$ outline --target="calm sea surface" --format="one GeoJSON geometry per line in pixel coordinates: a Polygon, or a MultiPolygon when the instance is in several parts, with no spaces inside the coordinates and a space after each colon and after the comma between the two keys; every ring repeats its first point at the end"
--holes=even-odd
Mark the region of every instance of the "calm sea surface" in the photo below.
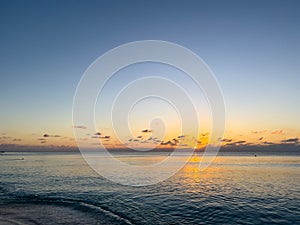
{"type": "MultiPolygon", "coordinates": [[[[174,176],[163,182],[152,186],[141,187],[121,186],[101,177],[92,170],[78,153],[5,153],[0,155],[0,224],[162,224],[300,224],[300,156],[289,156],[259,155],[255,157],[250,154],[236,156],[232,155],[227,155],[218,156],[214,163],[204,172],[198,171],[199,156],[194,156],[186,166],[174,176]]],[[[150,162],[158,159],[167,153],[158,153],[142,157],[138,155],[130,154],[118,155],[125,160],[134,160],[139,156],[139,161],[150,162]]]]}

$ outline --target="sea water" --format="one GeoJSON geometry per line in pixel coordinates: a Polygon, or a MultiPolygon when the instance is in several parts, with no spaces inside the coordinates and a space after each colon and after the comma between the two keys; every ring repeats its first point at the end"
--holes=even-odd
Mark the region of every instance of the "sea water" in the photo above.
{"type": "MultiPolygon", "coordinates": [[[[212,165],[204,171],[199,171],[199,162],[202,156],[195,154],[183,168],[173,176],[158,184],[142,187],[125,186],[114,183],[100,176],[90,168],[79,153],[2,153],[0,157],[0,224],[294,224],[300,224],[300,156],[272,155],[258,154],[256,158],[251,154],[223,154],[217,157],[212,165]]],[[[118,154],[119,159],[125,161],[137,161],[141,164],[156,161],[166,156],[165,152],[141,155],[129,153],[118,154]]]]}

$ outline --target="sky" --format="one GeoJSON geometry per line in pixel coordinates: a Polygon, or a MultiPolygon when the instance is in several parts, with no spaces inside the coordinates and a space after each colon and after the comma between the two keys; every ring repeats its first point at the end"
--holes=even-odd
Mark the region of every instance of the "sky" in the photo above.
{"type": "MultiPolygon", "coordinates": [[[[299,144],[300,130],[300,106],[299,102],[300,90],[300,28],[300,1],[212,1],[25,1],[0,1],[0,60],[1,64],[0,71],[1,108],[0,113],[0,145],[33,146],[75,146],[73,128],[83,130],[88,138],[92,139],[96,131],[81,124],[72,124],[72,105],[76,88],[83,74],[92,62],[107,51],[125,43],[142,40],[162,40],[176,43],[190,49],[204,60],[214,73],[223,93],[226,109],[226,129],[224,142],[230,145],[249,144],[288,143],[299,144]]],[[[192,84],[177,71],[162,66],[144,65],[122,71],[122,77],[117,74],[104,93],[104,102],[98,101],[96,108],[97,115],[95,119],[100,133],[98,139],[106,141],[108,146],[118,147],[118,143],[112,130],[106,125],[110,122],[108,116],[100,110],[104,106],[111,104],[110,98],[134,77],[148,73],[165,77],[175,80],[188,90],[192,90],[192,84]]],[[[159,134],[155,143],[173,144],[181,134],[178,127],[178,121],[166,104],[158,100],[144,101],[133,113],[137,113],[132,122],[136,124],[132,131],[135,137],[121,132],[119,139],[138,142],[147,141],[152,132],[141,132],[142,129],[151,129],[147,125],[148,117],[155,114],[157,108],[165,112],[170,120],[165,126],[166,134],[159,134]]],[[[192,97],[199,113],[202,129],[199,137],[189,137],[200,143],[205,144],[209,136],[210,119],[201,97],[191,91],[192,97]]],[[[163,128],[159,121],[155,122],[153,132],[163,128]]]]}

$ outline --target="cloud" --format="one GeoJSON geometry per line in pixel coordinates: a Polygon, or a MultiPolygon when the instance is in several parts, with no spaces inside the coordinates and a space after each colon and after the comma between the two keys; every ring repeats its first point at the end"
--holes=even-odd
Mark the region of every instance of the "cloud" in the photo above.
{"type": "Polygon", "coordinates": [[[263,144],[268,145],[273,145],[275,143],[272,142],[264,141],[263,144]]]}
{"type": "Polygon", "coordinates": [[[150,129],[144,129],[140,132],[147,133],[151,133],[153,131],[150,129]]]}
{"type": "Polygon", "coordinates": [[[11,141],[15,142],[19,142],[23,140],[21,139],[15,138],[11,141]]]}
{"type": "Polygon", "coordinates": [[[44,138],[40,138],[36,140],[42,141],[46,141],[46,139],[44,138]]]}
{"type": "Polygon", "coordinates": [[[133,142],[139,142],[139,140],[138,139],[134,139],[133,142]]]}
{"type": "Polygon", "coordinates": [[[104,139],[110,139],[110,136],[106,135],[107,136],[102,136],[99,138],[104,139]]]}
{"type": "Polygon", "coordinates": [[[53,138],[62,137],[60,135],[56,135],[44,134],[43,137],[46,138],[55,137],[53,138]]]}
{"type": "Polygon", "coordinates": [[[259,134],[267,132],[269,130],[262,130],[258,131],[250,131],[254,134],[259,134]]]}
{"type": "Polygon", "coordinates": [[[94,135],[100,136],[101,134],[101,132],[96,132],[94,135]]]}
{"type": "Polygon", "coordinates": [[[247,142],[243,140],[234,142],[236,144],[243,144],[247,142]]]}
{"type": "Polygon", "coordinates": [[[262,137],[261,137],[257,140],[262,140],[264,138],[262,137]]]}
{"type": "Polygon", "coordinates": [[[106,135],[106,136],[95,135],[101,133],[99,132],[97,132],[96,134],[92,136],[91,137],[91,138],[95,138],[106,139],[110,139],[110,136],[106,135]]]}
{"type": "Polygon", "coordinates": [[[240,141],[230,142],[226,143],[226,146],[236,146],[243,145],[247,145],[246,142],[247,141],[241,140],[240,141]]]}
{"type": "Polygon", "coordinates": [[[87,129],[87,127],[82,125],[74,125],[73,128],[80,129],[87,129]]]}
{"type": "Polygon", "coordinates": [[[169,140],[170,141],[165,142],[161,142],[161,145],[169,145],[174,146],[177,144],[175,143],[174,143],[169,140]]]}
{"type": "Polygon", "coordinates": [[[299,138],[291,138],[289,139],[281,140],[282,143],[299,143],[299,138]]]}
{"type": "Polygon", "coordinates": [[[7,139],[11,139],[12,137],[7,136],[4,136],[0,137],[0,139],[7,140],[7,139]]]}
{"type": "Polygon", "coordinates": [[[283,130],[274,130],[276,131],[272,131],[271,134],[276,134],[277,135],[284,134],[283,130]]]}
{"type": "Polygon", "coordinates": [[[175,144],[180,143],[178,142],[180,141],[175,138],[171,139],[173,140],[175,144]]]}
{"type": "MultiPolygon", "coordinates": [[[[0,136],[0,141],[4,141],[5,142],[7,140],[11,140],[13,142],[18,142],[22,141],[22,140],[18,138],[14,138],[7,136],[0,136]]],[[[4,133],[3,135],[5,135],[4,133]]]]}
{"type": "Polygon", "coordinates": [[[232,139],[228,139],[225,138],[220,140],[223,142],[232,142],[232,139]]]}
{"type": "Polygon", "coordinates": [[[44,138],[39,138],[36,140],[41,141],[39,142],[43,144],[47,142],[45,141],[48,139],[44,138]]]}

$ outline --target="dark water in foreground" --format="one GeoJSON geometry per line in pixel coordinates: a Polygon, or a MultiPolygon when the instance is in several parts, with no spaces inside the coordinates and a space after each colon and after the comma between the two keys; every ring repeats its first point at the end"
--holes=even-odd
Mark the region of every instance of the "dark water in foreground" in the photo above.
{"type": "MultiPolygon", "coordinates": [[[[159,184],[145,187],[132,187],[115,184],[101,177],[91,170],[78,153],[7,153],[0,156],[0,224],[161,224],[300,224],[300,214],[299,210],[300,202],[300,156],[219,156],[213,165],[203,172],[199,172],[197,165],[200,157],[194,156],[184,168],[174,176],[159,184]]],[[[151,160],[160,155],[153,155],[142,158],[146,161],[151,160]]],[[[124,156],[133,159],[134,155],[124,156]]]]}

